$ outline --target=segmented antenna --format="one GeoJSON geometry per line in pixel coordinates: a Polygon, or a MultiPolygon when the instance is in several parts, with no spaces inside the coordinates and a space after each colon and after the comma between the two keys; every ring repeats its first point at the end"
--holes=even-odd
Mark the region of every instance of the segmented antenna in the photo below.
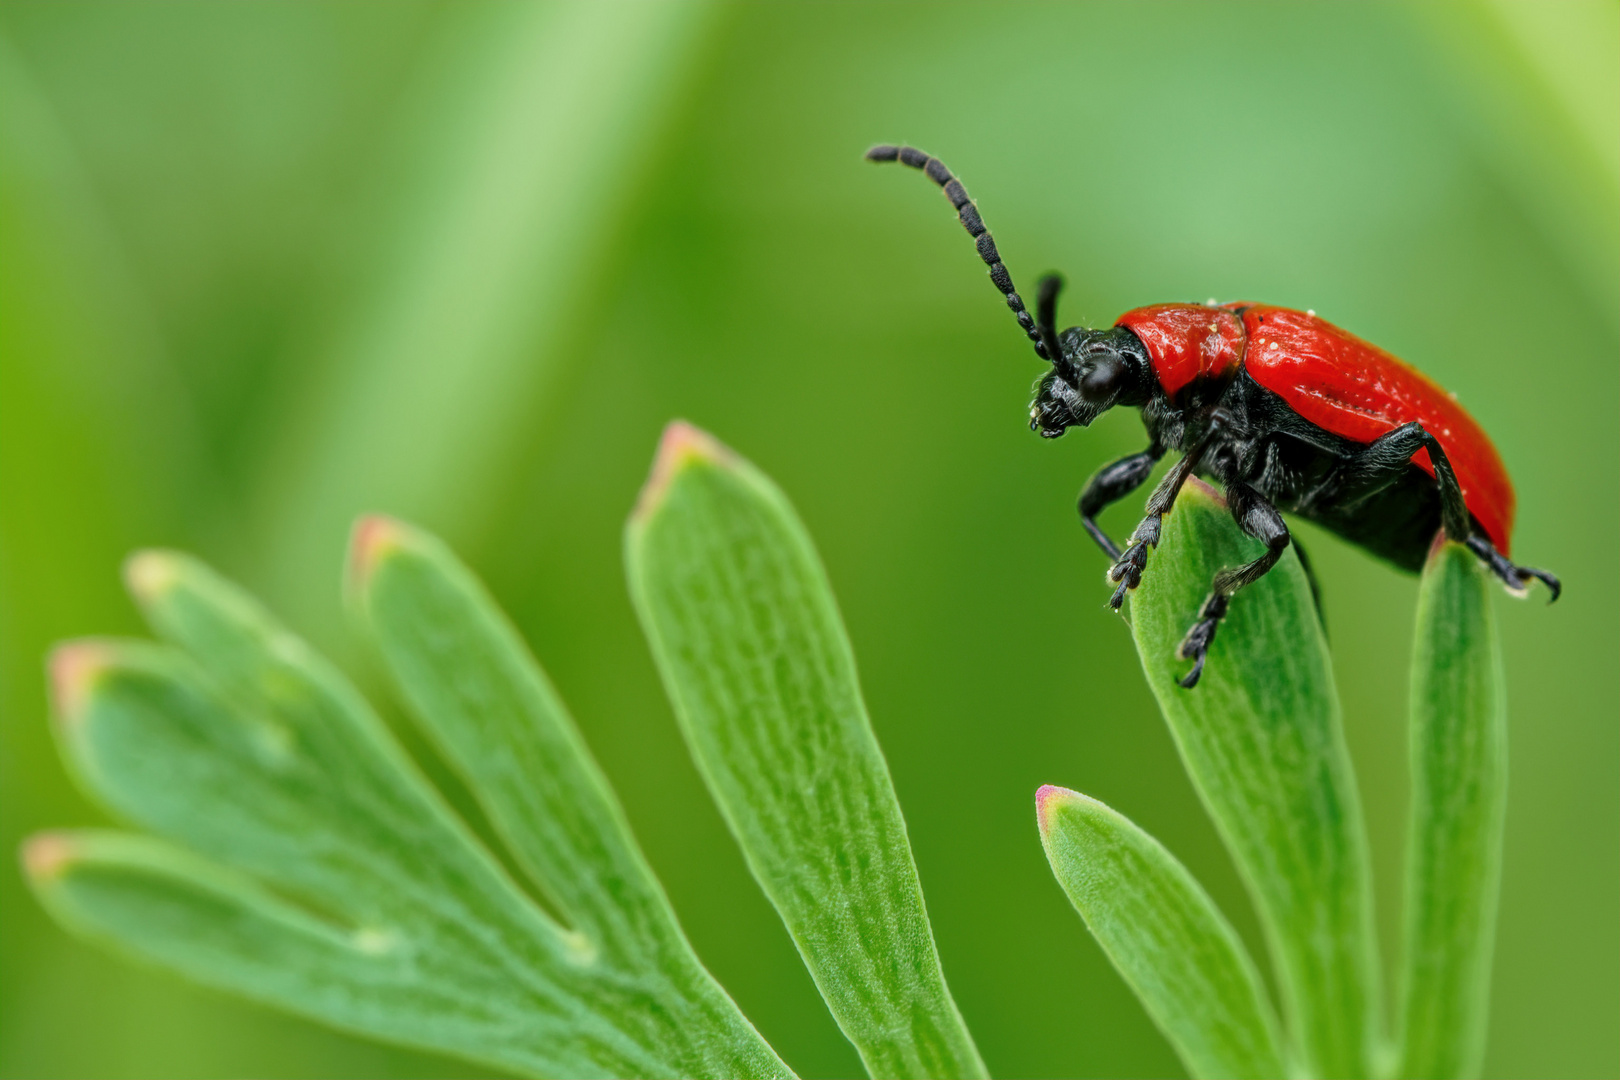
{"type": "Polygon", "coordinates": [[[1026,309],[998,252],[994,241],[963,186],[940,160],[910,146],[878,145],[867,151],[864,158],[874,162],[898,162],[922,171],[940,187],[957,211],[961,224],[974,239],[978,253],[989,268],[989,276],[1001,293],[1042,360],[1052,362],[1053,356],[1060,356],[1056,340],[1046,341],[1043,329],[1026,309]]]}

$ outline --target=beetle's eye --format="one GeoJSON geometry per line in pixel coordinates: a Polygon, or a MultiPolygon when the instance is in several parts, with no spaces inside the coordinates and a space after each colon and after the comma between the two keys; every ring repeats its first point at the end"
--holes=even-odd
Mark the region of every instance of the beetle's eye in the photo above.
{"type": "Polygon", "coordinates": [[[1100,399],[1114,392],[1120,376],[1122,365],[1117,357],[1106,355],[1098,358],[1091,370],[1082,378],[1080,389],[1083,395],[1090,399],[1100,399]]]}

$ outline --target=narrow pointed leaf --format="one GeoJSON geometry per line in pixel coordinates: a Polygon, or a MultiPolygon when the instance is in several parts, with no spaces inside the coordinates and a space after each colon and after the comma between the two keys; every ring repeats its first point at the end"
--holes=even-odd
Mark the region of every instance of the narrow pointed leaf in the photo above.
{"type": "Polygon", "coordinates": [[[627,980],[652,972],[660,978],[644,1006],[683,1016],[692,1033],[718,1044],[730,1043],[778,1069],[774,1055],[694,955],[661,888],[633,839],[621,808],[553,687],[514,629],[478,581],[439,540],[394,520],[368,517],[357,526],[351,563],[351,595],[392,676],[423,726],[458,772],[514,855],[608,967],[619,969],[627,980]]]}
{"type": "Polygon", "coordinates": [[[759,882],[783,918],[830,1009],[874,1077],[979,1076],[985,1070],[943,979],[899,805],[859,690],[851,649],[819,558],[790,504],[765,476],[699,431],[679,423],[667,429],[655,469],[627,531],[627,564],[633,597],[692,755],[759,882]]]}
{"type": "MultiPolygon", "coordinates": [[[[192,852],[188,860],[162,859],[136,874],[145,884],[131,887],[125,871],[100,876],[96,902],[72,910],[98,913],[98,930],[136,949],[179,933],[163,922],[178,910],[212,921],[197,932],[228,939],[240,923],[288,931],[290,909],[302,909],[377,947],[320,969],[322,1008],[313,1008],[295,973],[267,978],[244,950],[219,949],[208,980],[342,1027],[439,1049],[525,1073],[548,1075],[783,1075],[786,1069],[757,1041],[716,1038],[711,1011],[663,992],[668,973],[612,968],[592,939],[559,925],[528,897],[451,811],[348,682],[246,596],[193,559],[150,552],[132,561],[129,579],[151,623],[174,644],[80,642],[59,648],[52,662],[58,738],[88,789],[117,812],[192,852]],[[400,965],[423,993],[433,992],[442,1022],[412,1026],[381,1022],[400,965]],[[122,896],[135,906],[115,912],[122,896]]],[[[156,955],[202,978],[175,943],[156,955]]],[[[294,947],[287,963],[315,954],[294,947]]]]}
{"type": "Polygon", "coordinates": [[[24,849],[24,863],[36,895],[59,921],[87,938],[177,971],[200,983],[278,1004],[295,1013],[353,1031],[419,1047],[447,1049],[523,1072],[543,1072],[548,1060],[503,1052],[500,1028],[530,1023],[516,995],[504,995],[476,1013],[457,997],[462,986],[417,961],[421,943],[385,931],[341,922],[288,901],[250,878],[151,837],[115,832],[71,832],[36,835],[24,849]]]}
{"type": "Polygon", "coordinates": [[[1419,599],[1411,681],[1412,814],[1409,835],[1406,889],[1402,1077],[1451,1078],[1478,1075],[1484,1049],[1506,800],[1507,748],[1504,677],[1487,581],[1474,555],[1458,544],[1445,544],[1434,553],[1424,574],[1419,599]]]}
{"type": "Polygon", "coordinates": [[[1263,552],[1261,545],[1240,532],[1213,490],[1191,481],[1165,521],[1164,537],[1132,601],[1133,632],[1143,665],[1189,774],[1251,892],[1272,955],[1286,1020],[1308,1070],[1331,1076],[1367,1075],[1375,1042],[1379,992],[1366,838],[1329,658],[1307,581],[1292,550],[1263,578],[1237,595],[1210,651],[1202,681],[1190,691],[1175,683],[1189,665],[1175,655],[1220,569],[1248,561],[1263,552]]]}
{"type": "Polygon", "coordinates": [[[1057,879],[1086,924],[1195,1078],[1280,1077],[1286,1075],[1279,1029],[1257,970],[1238,936],[1191,874],[1158,842],[1115,810],[1076,792],[1047,785],[1038,792],[1038,817],[1043,845],[1057,879]]]}

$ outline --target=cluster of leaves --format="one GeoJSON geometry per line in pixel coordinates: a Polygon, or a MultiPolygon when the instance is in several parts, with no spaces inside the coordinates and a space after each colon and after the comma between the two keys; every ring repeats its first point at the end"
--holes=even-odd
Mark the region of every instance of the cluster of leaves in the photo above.
{"type": "Polygon", "coordinates": [[[1215,491],[1191,482],[1167,522],[1161,553],[1132,603],[1133,630],[1143,665],[1191,779],[1248,888],[1270,952],[1282,1016],[1279,1024],[1253,961],[1231,926],[1187,870],[1165,848],[1119,813],[1078,793],[1048,787],[1039,796],[1041,831],[1054,872],[1091,930],[1195,1076],[1467,1076],[1477,1071],[1482,1057],[1505,798],[1506,728],[1501,666],[1485,576],[1467,549],[1447,542],[1436,549],[1422,578],[1411,680],[1412,809],[1406,882],[1405,943],[1397,1031],[1385,1037],[1366,838],[1325,639],[1305,573],[1291,550],[1272,572],[1244,591],[1224,623],[1197,691],[1181,690],[1175,648],[1205,598],[1215,571],[1253,559],[1259,546],[1236,530],[1215,491]]]}
{"type": "MultiPolygon", "coordinates": [[[[117,814],[153,833],[61,832],[34,838],[24,860],[40,898],[68,926],[198,979],[359,1033],[453,1053],[525,1074],[577,1076],[792,1076],[696,957],[630,832],[619,804],[546,677],[480,584],[438,540],[390,519],[368,518],[355,528],[348,575],[351,606],[411,714],[474,796],[517,867],[510,873],[441,798],[351,684],[237,588],[185,555],[148,551],[128,562],[128,585],[163,644],[91,640],[61,646],[51,663],[57,735],[80,782],[117,814]]],[[[984,1076],[984,1067],[944,983],[897,800],[857,686],[852,653],[815,550],[784,496],[758,472],[694,428],[672,425],[626,537],[630,587],[690,749],[761,885],[779,911],[834,1015],[875,1076],[984,1076]]]]}
{"type": "MultiPolygon", "coordinates": [[[[559,696],[483,588],[438,540],[393,520],[370,517],[356,526],[349,568],[350,605],[413,717],[474,797],[507,853],[510,870],[449,807],[350,683],[237,588],[185,555],[147,551],[128,563],[128,585],[163,644],[90,640],[62,645],[51,661],[55,723],[65,757],[86,789],[145,833],[73,830],[34,837],[23,856],[37,895],[69,928],[205,982],[351,1030],[536,1075],[792,1076],[697,958],[559,696]]],[[[1275,963],[1284,1021],[1277,1021],[1253,960],[1203,890],[1163,847],[1113,810],[1072,791],[1041,789],[1040,832],[1060,884],[1195,1076],[1365,1075],[1383,1067],[1365,845],[1326,652],[1302,573],[1290,558],[1237,604],[1196,694],[1173,687],[1172,648],[1215,568],[1244,557],[1243,542],[1208,491],[1190,491],[1177,506],[1156,566],[1133,605],[1136,641],[1189,769],[1251,888],[1275,963]]],[[[672,424],[626,536],[630,589],[690,751],[757,880],[778,911],[835,1018],[874,1076],[986,1076],[942,973],[898,803],[861,698],[849,643],[814,546],[785,498],[769,480],[700,431],[672,424]]],[[[1465,551],[1442,548],[1424,582],[1414,693],[1415,801],[1402,1074],[1458,1074],[1478,1064],[1501,818],[1503,751],[1500,677],[1482,581],[1465,551]]]]}

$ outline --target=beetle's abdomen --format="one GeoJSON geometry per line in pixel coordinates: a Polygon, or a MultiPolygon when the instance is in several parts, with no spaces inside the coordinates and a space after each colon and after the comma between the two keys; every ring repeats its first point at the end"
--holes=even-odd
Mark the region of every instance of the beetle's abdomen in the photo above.
{"type": "MultiPolygon", "coordinates": [[[[1418,421],[1442,444],[1456,474],[1468,507],[1499,551],[1507,555],[1515,510],[1515,495],[1504,465],[1485,432],[1453,398],[1429,378],[1388,353],[1308,313],[1283,308],[1251,306],[1241,315],[1249,340],[1241,363],[1255,382],[1281,397],[1302,419],[1353,442],[1366,443],[1406,423],[1418,421]]],[[[1431,475],[1435,472],[1426,451],[1420,451],[1412,460],[1431,475]]]]}
{"type": "Polygon", "coordinates": [[[1194,304],[1160,304],[1131,310],[1120,316],[1115,325],[1129,328],[1142,342],[1149,354],[1156,379],[1167,395],[1173,397],[1185,387],[1199,379],[1226,380],[1236,373],[1244,352],[1245,328],[1240,317],[1231,309],[1194,304]]]}

